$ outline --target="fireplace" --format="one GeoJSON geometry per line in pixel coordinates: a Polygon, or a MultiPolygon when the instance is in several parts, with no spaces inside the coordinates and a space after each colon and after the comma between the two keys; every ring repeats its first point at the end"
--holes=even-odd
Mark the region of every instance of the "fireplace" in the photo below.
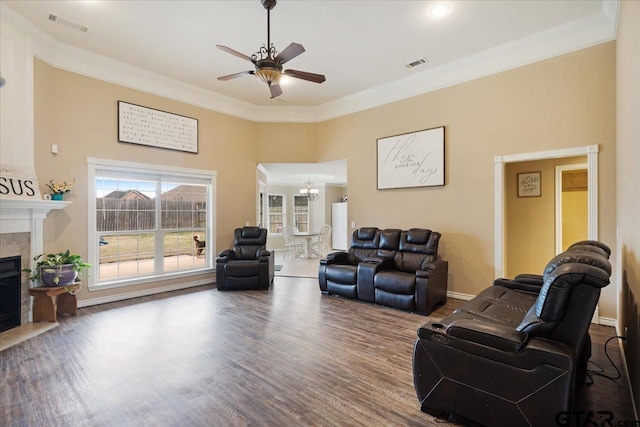
{"type": "Polygon", "coordinates": [[[13,311],[15,301],[6,302],[5,295],[13,295],[11,287],[6,284],[5,280],[18,282],[17,292],[19,296],[18,323],[11,326],[5,326],[5,314],[0,314],[0,331],[22,325],[30,321],[32,316],[30,312],[31,306],[29,292],[30,285],[27,274],[21,273],[20,268],[32,267],[31,260],[37,255],[43,253],[43,222],[49,211],[62,209],[72,202],[56,202],[39,200],[33,201],[4,199],[0,198],[0,261],[0,288],[0,313],[8,312],[13,311]],[[9,270],[17,270],[16,274],[9,273],[9,270]]]}
{"type": "Polygon", "coordinates": [[[0,332],[13,328],[21,324],[21,301],[22,297],[21,286],[21,256],[13,256],[11,257],[0,258],[0,332]]]}

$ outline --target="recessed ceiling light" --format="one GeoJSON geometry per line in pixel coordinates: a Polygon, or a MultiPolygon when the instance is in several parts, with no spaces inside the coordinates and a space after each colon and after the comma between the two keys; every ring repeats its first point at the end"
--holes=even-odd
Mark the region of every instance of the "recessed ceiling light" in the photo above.
{"type": "Polygon", "coordinates": [[[447,14],[449,10],[449,6],[446,4],[442,3],[435,6],[430,9],[430,14],[434,17],[441,17],[447,14]]]}

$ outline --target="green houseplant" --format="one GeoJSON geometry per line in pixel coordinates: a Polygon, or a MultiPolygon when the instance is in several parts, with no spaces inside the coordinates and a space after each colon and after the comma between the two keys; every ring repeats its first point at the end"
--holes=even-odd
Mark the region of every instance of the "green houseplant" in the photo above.
{"type": "Polygon", "coordinates": [[[84,262],[81,256],[76,254],[71,254],[69,250],[64,252],[47,254],[41,254],[35,257],[36,265],[35,269],[26,268],[22,270],[32,275],[28,278],[33,281],[39,281],[45,286],[67,286],[73,283],[80,272],[91,267],[91,265],[84,262]]]}

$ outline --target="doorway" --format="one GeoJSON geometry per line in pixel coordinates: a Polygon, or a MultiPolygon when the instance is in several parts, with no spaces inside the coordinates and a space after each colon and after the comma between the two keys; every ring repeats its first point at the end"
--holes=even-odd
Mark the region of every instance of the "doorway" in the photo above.
{"type": "MultiPolygon", "coordinates": [[[[506,270],[505,260],[506,228],[505,196],[506,184],[505,170],[507,164],[512,163],[535,160],[554,159],[587,155],[587,167],[588,187],[587,191],[588,219],[587,223],[588,229],[588,239],[598,240],[598,159],[599,145],[591,145],[581,147],[501,156],[494,156],[494,269],[495,277],[503,277],[506,270]]],[[[592,322],[599,323],[599,310],[597,306],[592,322]]]]}
{"type": "Polygon", "coordinates": [[[588,164],[560,165],[555,167],[555,252],[559,253],[565,250],[571,244],[588,238],[588,164]]]}
{"type": "MultiPolygon", "coordinates": [[[[257,213],[258,221],[269,230],[267,246],[270,250],[274,250],[276,255],[276,276],[305,277],[317,277],[319,257],[301,257],[289,250],[292,246],[287,244],[286,227],[292,228],[301,233],[315,233],[319,234],[328,225],[333,228],[332,204],[347,197],[347,160],[343,160],[315,163],[260,163],[257,167],[258,193],[257,204],[257,213]],[[311,193],[312,197],[305,196],[307,192],[311,193]],[[277,198],[277,203],[273,202],[277,198]]],[[[309,237],[305,235],[304,242],[308,242],[309,237]]],[[[303,236],[298,236],[298,241],[302,241],[303,236]]]]}
{"type": "Polygon", "coordinates": [[[494,156],[494,271],[495,277],[503,277],[506,270],[505,260],[506,230],[506,211],[505,207],[506,193],[506,165],[510,163],[538,160],[553,159],[587,155],[588,185],[588,239],[598,240],[598,156],[599,148],[597,144],[587,146],[565,149],[509,155],[499,156],[494,156]]]}

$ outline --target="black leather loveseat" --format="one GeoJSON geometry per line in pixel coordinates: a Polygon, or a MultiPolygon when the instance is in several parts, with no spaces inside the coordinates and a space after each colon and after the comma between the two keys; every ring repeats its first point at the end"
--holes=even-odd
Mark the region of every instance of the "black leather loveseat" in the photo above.
{"type": "Polygon", "coordinates": [[[438,244],[441,234],[430,230],[414,228],[406,231],[395,229],[380,230],[374,227],[356,229],[353,234],[351,248],[346,252],[333,252],[319,262],[319,285],[322,292],[406,310],[429,314],[438,306],[446,303],[448,263],[438,258],[438,244]]]}
{"type": "Polygon", "coordinates": [[[554,426],[558,415],[570,413],[575,392],[583,382],[590,346],[588,330],[602,288],[609,283],[611,268],[606,256],[589,246],[578,245],[555,257],[548,263],[539,282],[534,275],[524,282],[500,279],[441,321],[427,323],[418,329],[418,337],[414,344],[413,365],[414,383],[422,411],[437,416],[467,419],[488,426],[554,426]]]}

